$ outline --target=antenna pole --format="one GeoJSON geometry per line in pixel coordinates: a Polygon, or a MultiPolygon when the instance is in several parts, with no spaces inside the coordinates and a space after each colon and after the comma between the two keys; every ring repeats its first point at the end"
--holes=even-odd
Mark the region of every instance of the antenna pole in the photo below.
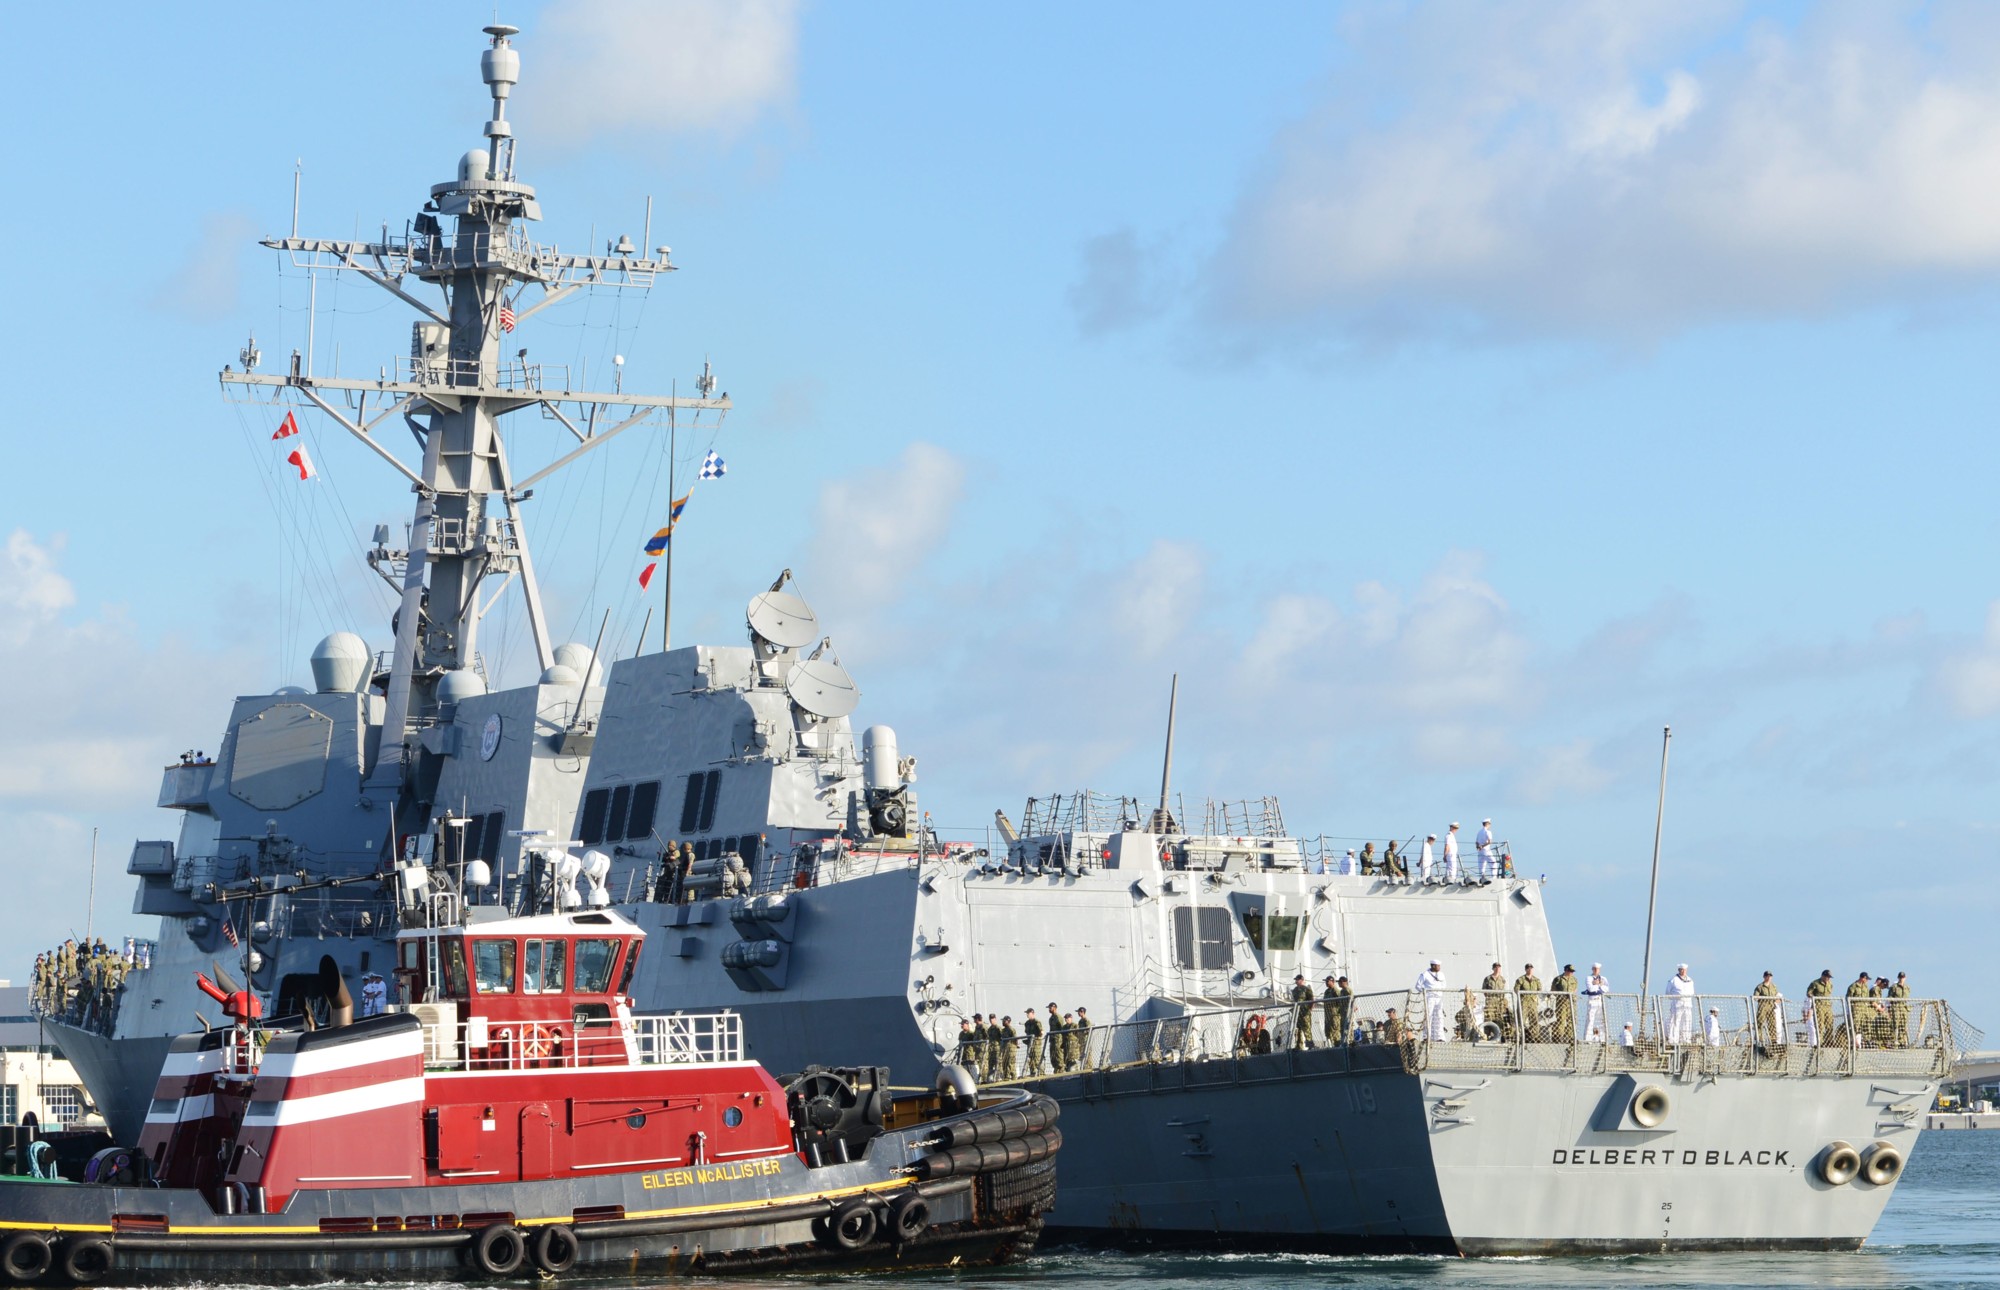
{"type": "MultiPolygon", "coordinates": [[[[677,421],[674,410],[670,408],[668,412],[669,428],[669,509],[668,536],[663,567],[663,625],[662,648],[663,653],[670,649],[671,629],[671,590],[674,530],[677,526],[672,512],[676,499],[677,421]]],[[[677,395],[677,380],[673,389],[677,395]]]]}
{"type": "Polygon", "coordinates": [[[90,941],[94,917],[94,895],[97,872],[98,828],[93,826],[90,856],[90,866],[85,933],[85,942],[90,941]]]}
{"type": "Polygon", "coordinates": [[[299,235],[300,186],[302,171],[302,158],[295,160],[294,189],[292,215],[291,235],[295,240],[299,235]]]}
{"type": "Polygon", "coordinates": [[[643,642],[650,629],[650,621],[652,614],[652,607],[648,606],[641,630],[638,636],[638,644],[635,650],[634,658],[643,652],[643,642]]]}
{"type": "Polygon", "coordinates": [[[1161,825],[1170,818],[1168,811],[1177,701],[1178,674],[1174,674],[1170,686],[1170,699],[1159,807],[1155,817],[1155,825],[1161,825]]]}
{"type": "Polygon", "coordinates": [[[1645,1030],[1645,1016],[1650,1004],[1650,974],[1652,958],[1667,775],[1671,730],[1670,726],[1663,728],[1663,738],[1659,793],[1652,861],[1651,877],[1640,996],[1641,1030],[1645,1030]]]}

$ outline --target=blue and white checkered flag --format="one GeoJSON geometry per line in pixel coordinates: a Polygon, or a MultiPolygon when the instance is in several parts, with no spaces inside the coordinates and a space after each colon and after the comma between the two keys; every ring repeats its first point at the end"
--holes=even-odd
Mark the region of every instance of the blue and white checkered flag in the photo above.
{"type": "Polygon", "coordinates": [[[703,461],[699,474],[702,480],[718,478],[726,474],[726,464],[716,451],[710,450],[703,461]]]}

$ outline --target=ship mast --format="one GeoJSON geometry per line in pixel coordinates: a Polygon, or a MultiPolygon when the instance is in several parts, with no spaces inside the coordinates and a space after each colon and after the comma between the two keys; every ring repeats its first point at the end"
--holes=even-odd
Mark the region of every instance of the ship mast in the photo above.
{"type": "Polygon", "coordinates": [[[680,398],[572,388],[567,370],[502,357],[502,334],[541,310],[586,288],[650,289],[658,275],[674,270],[665,246],[649,257],[622,235],[601,256],[564,254],[530,240],[522,225],[542,218],[534,189],[515,177],[515,140],[505,109],[521,68],[512,26],[495,24],[480,62],[492,109],[483,131],[488,145],[465,153],[454,180],[432,186],[429,199],[403,232],[370,242],[285,236],[263,239],[299,269],[356,272],[418,311],[409,359],[374,380],[317,377],[296,351],[281,375],[222,369],[224,392],[244,402],[303,401],[319,409],[412,483],[417,496],[408,551],[391,551],[379,540],[369,560],[398,586],[400,601],[379,756],[365,786],[370,797],[393,803],[409,779],[417,728],[434,712],[436,684],[449,671],[480,667],[476,650],[479,622],[517,578],[540,666],[547,670],[554,658],[520,509],[536,484],[636,425],[682,415],[712,429],[732,406],[727,395],[680,398]],[[576,445],[538,472],[515,478],[500,419],[531,407],[561,425],[576,445]],[[412,471],[373,434],[392,417],[404,421],[422,448],[421,464],[412,471]],[[428,285],[442,297],[434,304],[418,292],[428,285]],[[531,286],[542,292],[531,304],[521,300],[531,286]]]}

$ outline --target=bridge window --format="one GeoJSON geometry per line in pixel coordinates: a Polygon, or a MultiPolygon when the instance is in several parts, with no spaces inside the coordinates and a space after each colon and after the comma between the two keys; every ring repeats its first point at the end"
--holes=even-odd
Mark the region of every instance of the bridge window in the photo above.
{"type": "Polygon", "coordinates": [[[526,973],[523,988],[527,993],[561,993],[564,989],[567,948],[567,942],[560,940],[531,940],[526,941],[526,973]]]}
{"type": "Polygon", "coordinates": [[[610,939],[581,939],[576,944],[576,958],[574,978],[574,991],[579,994],[602,994],[607,992],[616,955],[617,941],[610,939]]]}
{"type": "Polygon", "coordinates": [[[1300,931],[1301,917],[1296,915],[1273,914],[1268,918],[1267,935],[1268,948],[1273,951],[1292,951],[1297,948],[1300,931]]]}
{"type": "Polygon", "coordinates": [[[643,941],[631,940],[626,953],[617,991],[621,995],[630,995],[632,982],[643,941]]]}
{"type": "Polygon", "coordinates": [[[608,816],[605,822],[604,835],[606,840],[617,841],[627,836],[626,831],[627,816],[631,797],[631,785],[618,785],[611,793],[608,816]]]}
{"type": "Polygon", "coordinates": [[[516,943],[512,940],[486,939],[473,942],[475,980],[478,991],[483,994],[513,993],[516,985],[516,943]]]}
{"type": "Polygon", "coordinates": [[[660,787],[658,780],[633,785],[629,811],[624,836],[631,839],[644,839],[650,836],[654,828],[660,787]]]}
{"type": "Polygon", "coordinates": [[[599,788],[586,793],[579,818],[577,838],[585,843],[594,845],[603,841],[609,797],[609,789],[599,788]]]}

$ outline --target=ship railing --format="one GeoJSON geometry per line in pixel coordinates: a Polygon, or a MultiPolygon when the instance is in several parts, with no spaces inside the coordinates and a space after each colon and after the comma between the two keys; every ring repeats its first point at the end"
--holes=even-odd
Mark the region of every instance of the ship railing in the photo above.
{"type": "Polygon", "coordinates": [[[740,1016],[731,1012],[637,1015],[626,1025],[615,1018],[562,1021],[499,1020],[482,1017],[424,1023],[426,1063],[431,1069],[484,1071],[570,1069],[602,1066],[703,1064],[742,1061],[744,1052],[740,1016]]]}
{"type": "Polygon", "coordinates": [[[729,1011],[699,1013],[644,1014],[632,1017],[633,1032],[640,1062],[644,1064],[671,1064],[737,1062],[744,1059],[741,1016],[729,1011]]]}
{"type": "Polygon", "coordinates": [[[564,390],[569,388],[569,370],[566,365],[533,363],[517,359],[489,363],[474,359],[398,358],[394,379],[400,383],[440,387],[472,387],[533,393],[548,389],[564,390]]]}
{"type": "Polygon", "coordinates": [[[1336,1009],[1340,1039],[1329,1039],[1325,1001],[1316,997],[1309,1005],[1273,1000],[1244,1005],[1190,1009],[1164,1016],[1044,1034],[1038,1039],[1017,1038],[1005,1051],[997,1044],[978,1046],[955,1055],[955,1060],[972,1065],[976,1079],[1030,1080],[1078,1072],[1141,1066],[1240,1059],[1293,1049],[1329,1047],[1386,1047],[1394,1044],[1405,999],[1404,991],[1353,996],[1336,1009]]]}
{"type": "Polygon", "coordinates": [[[1477,987],[1408,993],[1410,1069],[1595,1071],[1618,1070],[1678,1072],[1688,1075],[1871,1075],[1941,1079],[1957,1056],[1951,1009],[1943,1000],[1827,997],[1802,1000],[1779,996],[1586,994],[1563,991],[1487,990],[1477,987]]]}

